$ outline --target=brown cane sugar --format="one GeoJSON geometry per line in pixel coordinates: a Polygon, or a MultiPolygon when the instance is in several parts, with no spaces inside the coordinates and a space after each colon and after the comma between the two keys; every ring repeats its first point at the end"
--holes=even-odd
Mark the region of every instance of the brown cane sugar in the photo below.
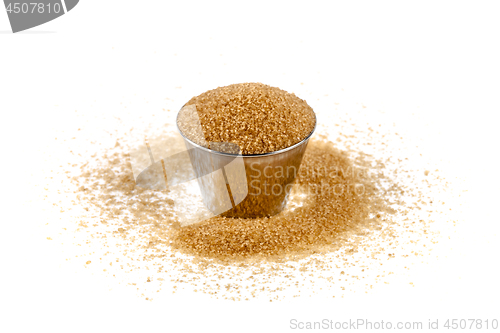
{"type": "Polygon", "coordinates": [[[241,83],[226,86],[207,91],[191,99],[185,106],[195,105],[204,136],[198,131],[193,131],[188,122],[178,121],[179,128],[183,134],[195,143],[205,146],[205,142],[229,142],[237,144],[240,148],[243,155],[261,154],[280,150],[291,146],[306,138],[314,128],[317,121],[313,110],[306,102],[292,93],[260,83],[241,83]]]}
{"type": "MultiPolygon", "coordinates": [[[[179,209],[189,208],[192,203],[181,200],[175,191],[152,191],[136,187],[127,155],[130,150],[126,138],[128,129],[115,134],[116,140],[100,149],[97,144],[89,145],[89,153],[62,172],[73,171],[74,194],[67,194],[68,200],[74,200],[73,212],[77,215],[77,232],[67,234],[77,254],[73,260],[87,269],[109,276],[112,282],[124,282],[148,300],[159,297],[167,297],[182,290],[200,292],[219,298],[242,300],[261,297],[271,300],[317,293],[330,297],[340,297],[355,292],[370,292],[376,283],[390,283],[395,271],[400,277],[413,263],[423,261],[436,241],[431,226],[435,219],[443,219],[442,213],[450,208],[439,198],[447,193],[447,183],[436,175],[437,169],[425,176],[424,171],[411,166],[408,161],[418,155],[408,155],[409,144],[391,126],[383,127],[363,123],[361,114],[352,122],[350,118],[357,109],[352,108],[342,120],[336,114],[334,140],[319,135],[312,139],[304,156],[289,203],[284,211],[269,218],[246,219],[215,217],[196,225],[181,228],[176,215],[179,209]]],[[[162,128],[161,136],[148,128],[147,135],[152,141],[155,135],[164,140],[166,133],[174,130],[162,128]]],[[[63,206],[52,193],[46,200],[54,200],[54,210],[63,206]]],[[[68,140],[69,149],[76,151],[75,140],[68,140]]],[[[144,123],[156,123],[153,118],[144,123]]],[[[68,227],[68,217],[62,226],[68,227]]],[[[52,238],[58,240],[56,232],[52,238]]]]}

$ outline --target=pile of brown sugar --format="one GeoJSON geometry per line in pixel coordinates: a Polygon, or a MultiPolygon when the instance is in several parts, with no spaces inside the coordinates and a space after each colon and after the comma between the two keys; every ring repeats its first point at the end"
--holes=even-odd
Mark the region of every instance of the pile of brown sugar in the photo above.
{"type": "Polygon", "coordinates": [[[310,144],[304,158],[292,196],[303,198],[300,207],[293,208],[289,207],[279,214],[268,218],[256,218],[252,219],[238,218],[215,217],[202,223],[177,229],[170,235],[173,247],[190,254],[224,260],[258,256],[283,256],[288,257],[292,254],[311,253],[321,248],[342,244],[351,234],[368,227],[370,223],[381,223],[370,217],[391,211],[384,199],[378,196],[376,184],[379,180],[369,177],[365,168],[353,165],[346,154],[336,149],[331,141],[313,140],[310,144]]]}
{"type": "MultiPolygon", "coordinates": [[[[286,209],[282,212],[269,218],[230,218],[217,216],[197,224],[181,227],[175,214],[175,206],[190,204],[177,201],[175,192],[146,190],[136,187],[125,153],[116,152],[107,156],[101,167],[87,172],[90,177],[84,177],[80,192],[100,211],[99,215],[109,223],[115,223],[122,236],[136,233],[139,225],[152,227],[143,236],[148,248],[157,249],[162,257],[164,244],[176,251],[190,255],[224,261],[255,259],[289,259],[325,250],[330,251],[346,243],[353,235],[381,224],[380,216],[393,213],[387,202],[387,198],[380,195],[380,181],[387,180],[383,176],[369,171],[370,165],[358,158],[355,163],[346,152],[338,150],[331,141],[316,138],[311,141],[306,152],[286,209]],[[104,189],[102,184],[108,184],[104,189]]],[[[390,193],[399,194],[399,186],[393,182],[390,193]]]]}
{"type": "Polygon", "coordinates": [[[226,86],[207,91],[191,99],[185,106],[195,105],[203,131],[204,137],[190,131],[189,124],[178,121],[179,128],[184,135],[196,143],[202,145],[206,142],[229,142],[237,144],[240,148],[243,155],[261,154],[280,150],[291,146],[306,138],[314,128],[317,121],[313,110],[306,102],[292,93],[260,83],[240,83],[226,86]]]}
{"type": "MultiPolygon", "coordinates": [[[[380,164],[374,165],[340,150],[331,142],[320,137],[310,142],[286,210],[269,218],[247,219],[215,217],[196,225],[180,227],[176,217],[177,207],[190,206],[188,202],[181,202],[174,191],[160,191],[146,190],[136,187],[126,156],[128,149],[120,144],[96,156],[94,162],[81,165],[82,177],[77,177],[78,189],[76,193],[80,204],[88,208],[91,218],[80,222],[81,230],[92,234],[82,242],[102,242],[104,254],[93,254],[98,245],[94,244],[90,253],[81,256],[95,267],[129,280],[132,287],[146,294],[149,299],[160,291],[162,283],[173,284],[173,292],[192,285],[194,290],[229,299],[246,299],[264,294],[276,299],[277,295],[295,289],[300,293],[306,277],[310,279],[312,266],[320,282],[347,281],[342,274],[347,268],[361,263],[331,261],[343,252],[349,256],[368,249],[375,252],[375,248],[367,243],[371,238],[377,244],[387,237],[378,234],[394,212],[387,199],[399,195],[401,188],[382,174],[370,169],[385,168],[380,164]],[[389,189],[381,190],[381,182],[389,182],[389,189]],[[145,275],[141,278],[126,277],[129,273],[145,275]]],[[[391,244],[394,236],[389,236],[391,244]]],[[[394,251],[391,246],[386,251],[394,251]]],[[[362,275],[365,271],[354,274],[362,275]]]]}

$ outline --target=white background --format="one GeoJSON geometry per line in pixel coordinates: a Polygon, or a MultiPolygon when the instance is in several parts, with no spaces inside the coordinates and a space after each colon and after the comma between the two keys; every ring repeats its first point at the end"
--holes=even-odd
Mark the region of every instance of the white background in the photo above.
{"type": "Polygon", "coordinates": [[[468,2],[438,2],[432,1],[269,2],[101,1],[83,0],[67,15],[23,33],[11,34],[6,12],[0,9],[0,100],[3,174],[0,289],[1,323],[4,332],[142,331],[169,332],[192,331],[288,331],[290,319],[317,321],[322,319],[345,320],[368,317],[374,320],[426,320],[430,318],[500,318],[498,295],[498,190],[497,157],[500,78],[500,4],[494,1],[468,2]],[[469,190],[468,203],[448,258],[416,267],[412,271],[415,288],[406,285],[379,286],[371,293],[340,299],[327,299],[320,296],[273,303],[225,301],[188,293],[172,295],[168,300],[148,302],[120,289],[109,290],[99,277],[67,269],[42,235],[36,233],[36,210],[25,209],[28,199],[34,207],[41,205],[31,193],[37,178],[28,176],[44,155],[40,143],[53,141],[53,134],[78,121],[69,110],[86,108],[84,112],[115,115],[121,101],[134,98],[152,103],[136,112],[152,112],[169,97],[178,108],[190,97],[220,85],[249,81],[262,82],[296,92],[320,96],[342,92],[352,100],[387,112],[403,124],[417,108],[423,123],[407,124],[408,130],[427,140],[423,148],[433,162],[448,161],[447,176],[465,178],[469,190]]]}

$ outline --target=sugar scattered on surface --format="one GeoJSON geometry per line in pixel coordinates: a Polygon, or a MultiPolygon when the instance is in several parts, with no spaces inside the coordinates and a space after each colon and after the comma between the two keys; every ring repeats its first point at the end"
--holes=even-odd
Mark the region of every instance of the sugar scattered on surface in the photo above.
{"type": "MultiPolygon", "coordinates": [[[[378,194],[379,179],[369,177],[361,166],[355,166],[349,160],[347,154],[337,150],[331,142],[316,139],[309,144],[292,196],[288,209],[277,215],[268,218],[242,219],[215,217],[203,223],[178,229],[171,236],[172,247],[189,254],[225,260],[259,256],[265,258],[293,257],[305,253],[310,254],[328,247],[338,248],[354,233],[359,232],[373,224],[379,224],[375,215],[385,214],[392,211],[378,194]],[[295,206],[293,198],[301,198],[300,207],[290,208],[295,206]]],[[[395,186],[391,191],[397,191],[399,187],[395,186]]]]}
{"type": "MultiPolygon", "coordinates": [[[[67,236],[74,245],[75,260],[83,265],[91,261],[87,268],[117,278],[119,282],[137,289],[137,293],[149,301],[165,292],[194,291],[234,300],[265,298],[271,300],[317,293],[333,297],[340,297],[353,292],[368,292],[378,283],[389,283],[397,270],[399,279],[414,264],[425,259],[439,238],[433,227],[437,220],[444,223],[450,219],[443,214],[449,210],[444,200],[449,185],[437,169],[425,176],[421,169],[416,170],[407,156],[405,139],[391,128],[373,130],[374,124],[353,123],[345,119],[337,119],[335,135],[327,138],[317,137],[311,143],[304,161],[304,170],[313,170],[324,157],[341,165],[357,170],[368,169],[365,177],[332,177],[325,179],[303,172],[298,184],[314,185],[322,180],[361,184],[366,186],[367,192],[356,200],[352,197],[335,197],[343,206],[325,205],[319,213],[303,207],[319,207],[317,203],[328,198],[328,194],[313,192],[304,196],[304,187],[298,187],[289,209],[275,218],[258,220],[255,225],[236,220],[229,226],[222,217],[188,229],[175,227],[175,212],[177,207],[189,204],[176,201],[175,194],[167,191],[149,191],[134,188],[130,167],[125,157],[128,149],[125,137],[129,130],[120,130],[113,135],[118,141],[99,148],[96,144],[88,146],[90,153],[61,168],[74,182],[74,193],[65,193],[66,201],[61,200],[52,202],[53,210],[60,210],[62,229],[68,227],[67,236]],[[261,243],[237,249],[237,236],[241,231],[259,239],[261,243]],[[223,230],[228,231],[230,239],[226,242],[201,238],[202,232],[217,234],[223,230]],[[331,212],[338,215],[315,220],[311,217],[331,212]],[[303,227],[293,223],[300,220],[307,222],[303,227]],[[279,234],[270,233],[269,225],[279,234]],[[293,235],[298,238],[297,243],[291,241],[293,235]],[[289,225],[295,227],[283,233],[289,225]],[[70,221],[76,222],[72,231],[70,221]],[[194,235],[186,240],[187,233],[194,235]],[[332,232],[337,226],[339,233],[332,232]]],[[[55,198],[56,177],[50,177],[46,199],[50,202],[55,198]]],[[[331,134],[330,128],[317,131],[331,134]]],[[[152,136],[155,128],[146,130],[152,136]]],[[[74,139],[69,146],[76,149],[74,139]]],[[[63,237],[51,236],[58,241],[63,237]]]]}

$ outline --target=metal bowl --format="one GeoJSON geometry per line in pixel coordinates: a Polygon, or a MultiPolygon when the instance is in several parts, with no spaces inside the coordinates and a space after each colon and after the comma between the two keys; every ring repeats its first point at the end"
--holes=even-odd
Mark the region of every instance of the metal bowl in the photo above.
{"type": "Polygon", "coordinates": [[[232,154],[207,148],[194,142],[185,136],[179,127],[178,118],[182,108],[177,115],[176,124],[178,130],[184,140],[194,170],[196,174],[205,206],[215,214],[228,217],[253,218],[272,216],[285,209],[295,179],[299,171],[300,165],[309,140],[316,128],[317,118],[313,129],[306,138],[294,145],[280,150],[263,154],[247,155],[232,154]],[[226,187],[217,186],[205,176],[222,170],[226,187]],[[241,158],[244,168],[244,175],[228,171],[231,163],[241,158]],[[228,195],[232,207],[221,205],[222,201],[226,201],[228,195]]]}

